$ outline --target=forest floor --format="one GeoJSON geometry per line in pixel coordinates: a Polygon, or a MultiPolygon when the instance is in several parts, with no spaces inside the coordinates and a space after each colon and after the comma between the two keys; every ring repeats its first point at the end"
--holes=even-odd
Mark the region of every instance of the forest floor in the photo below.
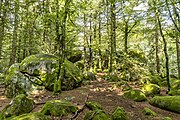
{"type": "MultiPolygon", "coordinates": [[[[94,101],[99,103],[102,105],[103,109],[106,113],[111,114],[115,108],[119,106],[124,108],[126,112],[129,119],[130,120],[162,120],[163,117],[170,117],[174,120],[180,120],[180,114],[160,109],[149,104],[148,101],[144,102],[135,102],[126,98],[122,97],[123,92],[121,88],[120,87],[116,87],[114,82],[109,82],[101,78],[103,74],[101,73],[100,73],[96,75],[97,79],[93,81],[88,84],[72,90],[67,91],[63,91],[61,94],[57,95],[56,96],[52,94],[52,92],[47,91],[39,93],[33,94],[32,97],[35,101],[37,104],[32,112],[36,112],[40,110],[46,101],[55,99],[66,100],[70,101],[76,105],[80,108],[82,108],[85,104],[85,102],[90,101],[94,101]],[[147,107],[151,109],[157,113],[157,117],[149,117],[143,114],[142,111],[144,107],[147,107]]],[[[4,87],[0,85],[0,112],[10,101],[10,99],[7,99],[3,94],[4,87]]],[[[83,120],[84,115],[89,111],[86,107],[77,115],[76,120],[83,120]]],[[[54,120],[59,120],[61,119],[59,118],[54,118],[54,120]]],[[[67,120],[68,120],[67,116],[66,118],[60,120],[67,120]]],[[[132,82],[131,84],[129,84],[133,86],[136,87],[132,82]]],[[[164,94],[164,91],[162,91],[162,94],[164,94]]]]}

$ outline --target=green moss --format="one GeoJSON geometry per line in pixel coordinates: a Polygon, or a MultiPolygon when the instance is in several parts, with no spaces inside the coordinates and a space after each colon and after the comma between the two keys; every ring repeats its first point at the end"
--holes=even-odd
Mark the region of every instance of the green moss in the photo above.
{"type": "Polygon", "coordinates": [[[158,85],[154,84],[147,84],[142,87],[142,91],[144,92],[146,96],[153,96],[160,93],[160,87],[158,85]]]}
{"type": "Polygon", "coordinates": [[[169,117],[165,117],[161,120],[173,120],[169,117]]]}
{"type": "Polygon", "coordinates": [[[29,78],[27,78],[20,72],[19,71],[20,64],[18,63],[14,64],[9,68],[9,70],[7,72],[5,79],[5,94],[8,98],[12,98],[19,94],[23,94],[30,90],[31,86],[32,85],[28,79],[29,78]]]}
{"type": "Polygon", "coordinates": [[[47,101],[46,103],[41,110],[41,114],[42,113],[45,115],[60,116],[65,116],[69,114],[70,113],[74,113],[79,109],[71,103],[66,101],[54,100],[51,101],[47,101]]]}
{"type": "Polygon", "coordinates": [[[17,96],[16,96],[12,101],[10,105],[6,106],[2,111],[0,115],[0,119],[8,118],[8,117],[21,115],[22,114],[31,112],[34,107],[34,101],[30,99],[29,99],[25,96],[27,95],[21,94],[17,96]]]}
{"type": "Polygon", "coordinates": [[[150,104],[163,109],[175,112],[180,113],[180,96],[155,96],[154,98],[150,99],[149,104],[150,102],[150,104]]]}
{"type": "Polygon", "coordinates": [[[27,114],[23,114],[19,116],[13,117],[6,119],[7,120],[51,120],[50,117],[47,116],[42,114],[43,113],[29,113],[27,114]]]}
{"type": "Polygon", "coordinates": [[[102,110],[93,110],[95,111],[90,111],[87,113],[86,114],[84,118],[84,120],[109,120],[110,119],[108,115],[102,110]]]}
{"type": "Polygon", "coordinates": [[[95,102],[86,102],[86,106],[92,110],[99,110],[97,109],[102,110],[102,107],[99,103],[95,102]]]}
{"type": "Polygon", "coordinates": [[[157,114],[155,112],[148,108],[144,108],[143,111],[144,114],[150,116],[156,116],[157,114]]]}
{"type": "Polygon", "coordinates": [[[111,117],[112,119],[113,120],[128,120],[128,119],[124,110],[122,107],[117,107],[114,111],[111,117]]]}
{"type": "Polygon", "coordinates": [[[124,93],[125,98],[126,97],[133,100],[139,102],[144,101],[148,100],[147,99],[144,93],[143,93],[139,90],[130,90],[124,93]]]}

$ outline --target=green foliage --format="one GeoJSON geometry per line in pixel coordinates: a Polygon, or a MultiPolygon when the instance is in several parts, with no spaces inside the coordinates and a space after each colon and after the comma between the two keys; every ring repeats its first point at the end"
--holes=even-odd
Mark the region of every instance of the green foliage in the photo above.
{"type": "Polygon", "coordinates": [[[144,92],[146,96],[153,96],[157,94],[160,94],[160,87],[158,85],[154,84],[147,84],[142,87],[142,91],[144,92]]]}
{"type": "Polygon", "coordinates": [[[147,99],[144,93],[140,90],[130,90],[126,92],[125,91],[124,96],[137,102],[140,102],[148,100],[147,99]]]}
{"type": "Polygon", "coordinates": [[[160,86],[166,86],[166,83],[163,83],[167,81],[159,76],[161,75],[155,74],[150,74],[146,76],[142,79],[142,81],[143,83],[150,84],[150,83],[159,85],[160,86]]]}
{"type": "Polygon", "coordinates": [[[66,101],[56,100],[50,100],[52,101],[47,101],[43,107],[42,106],[41,113],[45,115],[58,116],[65,116],[69,114],[70,113],[74,113],[79,109],[71,103],[66,101]]]}
{"type": "Polygon", "coordinates": [[[141,80],[145,75],[146,77],[149,72],[146,66],[146,61],[147,61],[145,57],[144,53],[140,52],[138,52],[134,50],[135,51],[131,51],[127,54],[125,54],[118,59],[118,63],[116,67],[119,71],[119,78],[123,80],[130,81],[141,80]]]}
{"type": "Polygon", "coordinates": [[[180,96],[157,96],[153,97],[152,99],[150,99],[149,103],[154,106],[167,110],[175,112],[180,113],[180,96]]]}
{"type": "Polygon", "coordinates": [[[111,117],[112,120],[128,120],[128,118],[123,108],[121,107],[117,107],[112,114],[111,117]]]}
{"type": "Polygon", "coordinates": [[[86,102],[86,106],[92,110],[102,110],[102,108],[101,104],[100,104],[96,102],[86,102]]]}
{"type": "Polygon", "coordinates": [[[23,114],[19,116],[13,117],[11,117],[5,120],[51,120],[50,117],[47,116],[42,114],[43,113],[37,113],[39,112],[35,113],[31,113],[23,114]]]}
{"type": "Polygon", "coordinates": [[[9,103],[11,104],[7,106],[1,111],[0,116],[0,118],[1,120],[12,116],[17,116],[22,114],[31,112],[33,110],[35,102],[34,104],[34,101],[26,97],[26,95],[22,94],[21,94],[17,96],[11,101],[13,102],[9,103]]]}
{"type": "Polygon", "coordinates": [[[146,115],[151,116],[156,116],[157,114],[149,108],[145,107],[142,112],[146,115]]]}
{"type": "Polygon", "coordinates": [[[83,76],[83,80],[87,80],[91,81],[96,79],[95,73],[91,72],[88,72],[88,71],[84,73],[83,76]]]}
{"type": "Polygon", "coordinates": [[[120,81],[118,74],[115,72],[110,72],[112,73],[108,73],[106,76],[102,77],[106,80],[116,82],[120,81]]]}
{"type": "Polygon", "coordinates": [[[102,110],[93,110],[95,111],[90,111],[87,113],[86,114],[84,118],[84,120],[109,120],[110,119],[108,115],[102,110]]]}
{"type": "Polygon", "coordinates": [[[176,79],[171,79],[170,81],[171,87],[170,92],[169,90],[168,94],[173,95],[180,95],[180,80],[176,79]]]}

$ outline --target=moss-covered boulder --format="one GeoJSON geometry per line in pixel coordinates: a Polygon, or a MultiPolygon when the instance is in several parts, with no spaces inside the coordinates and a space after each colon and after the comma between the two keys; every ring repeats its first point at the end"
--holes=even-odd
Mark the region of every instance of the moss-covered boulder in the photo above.
{"type": "Polygon", "coordinates": [[[121,107],[117,107],[112,114],[111,119],[114,120],[128,120],[128,118],[126,114],[124,109],[121,107]]]}
{"type": "Polygon", "coordinates": [[[173,95],[180,95],[180,80],[176,79],[172,79],[170,80],[171,88],[171,89],[168,94],[173,95]]]}
{"type": "Polygon", "coordinates": [[[9,69],[7,72],[5,79],[5,94],[8,98],[12,98],[16,96],[16,95],[23,94],[29,91],[30,91],[32,85],[28,78],[23,74],[19,71],[20,65],[19,63],[15,63],[17,64],[13,64],[9,69]]]}
{"type": "Polygon", "coordinates": [[[32,81],[36,84],[45,86],[47,90],[53,90],[53,86],[56,79],[57,79],[58,65],[58,59],[57,57],[53,55],[43,54],[35,54],[37,55],[32,55],[28,57],[25,58],[21,63],[20,67],[20,71],[30,77],[31,81],[32,81]]]}
{"type": "Polygon", "coordinates": [[[71,103],[66,101],[54,100],[50,100],[52,101],[47,101],[41,110],[41,113],[45,115],[58,116],[65,116],[71,113],[74,113],[79,109],[71,103]]]}
{"type": "Polygon", "coordinates": [[[19,94],[28,92],[32,89],[32,85],[37,86],[43,86],[48,90],[56,92],[58,92],[62,90],[69,90],[79,86],[80,85],[82,81],[82,77],[81,72],[74,64],[67,60],[66,59],[62,65],[62,66],[65,70],[65,75],[62,80],[58,79],[57,79],[59,63],[57,57],[53,55],[43,54],[36,54],[25,58],[21,63],[13,65],[10,67],[7,73],[5,83],[6,87],[6,91],[5,92],[8,97],[13,97],[19,94]]]}
{"type": "Polygon", "coordinates": [[[124,96],[137,102],[146,101],[147,99],[144,93],[140,90],[130,90],[126,92],[125,91],[124,96]]]}
{"type": "Polygon", "coordinates": [[[87,112],[84,118],[84,120],[110,120],[110,117],[102,110],[93,110],[95,111],[91,111],[87,112]]]}
{"type": "Polygon", "coordinates": [[[156,116],[157,114],[149,108],[145,107],[142,112],[144,113],[144,115],[152,116],[156,116]]]}
{"type": "Polygon", "coordinates": [[[17,116],[22,114],[31,112],[33,109],[34,108],[34,104],[35,104],[33,100],[26,97],[26,95],[22,94],[21,94],[17,96],[11,101],[10,105],[6,106],[2,111],[0,114],[0,120],[13,116],[17,116]]]}
{"type": "Polygon", "coordinates": [[[154,106],[167,110],[175,112],[180,113],[180,96],[157,96],[153,97],[152,99],[150,99],[149,103],[154,106]]]}
{"type": "Polygon", "coordinates": [[[85,103],[88,108],[92,110],[102,110],[102,108],[101,104],[100,104],[96,102],[87,102],[85,103]]]}
{"type": "Polygon", "coordinates": [[[35,113],[31,113],[23,114],[19,116],[13,117],[6,119],[7,120],[51,120],[50,117],[47,116],[42,114],[43,113],[37,113],[39,112],[35,113]]]}
{"type": "Polygon", "coordinates": [[[160,87],[158,85],[154,84],[147,84],[142,87],[142,91],[144,92],[146,96],[153,96],[157,94],[160,94],[160,87]]]}
{"type": "Polygon", "coordinates": [[[71,62],[67,60],[65,60],[63,66],[65,69],[66,73],[62,82],[62,90],[70,90],[79,86],[80,86],[80,85],[82,82],[82,78],[83,76],[80,69],[71,62]]]}

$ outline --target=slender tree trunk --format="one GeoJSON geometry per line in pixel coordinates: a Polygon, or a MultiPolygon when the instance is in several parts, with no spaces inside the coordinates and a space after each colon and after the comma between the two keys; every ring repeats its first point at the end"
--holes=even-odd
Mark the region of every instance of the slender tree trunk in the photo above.
{"type": "Polygon", "coordinates": [[[116,21],[115,6],[115,2],[114,0],[111,4],[111,46],[110,61],[110,67],[109,71],[111,74],[113,67],[113,63],[114,57],[116,50],[116,21]]]}
{"type": "Polygon", "coordinates": [[[98,46],[99,56],[99,68],[102,69],[102,58],[101,45],[101,17],[99,12],[99,20],[98,33],[99,47],[98,46]]]}
{"type": "Polygon", "coordinates": [[[84,13],[84,19],[83,17],[84,21],[83,19],[84,25],[84,32],[83,30],[84,34],[84,70],[86,73],[87,69],[87,54],[86,49],[87,35],[86,31],[87,27],[86,24],[87,20],[86,19],[86,15],[84,13]]]}
{"type": "Polygon", "coordinates": [[[155,45],[156,55],[156,71],[159,75],[160,71],[160,61],[158,53],[159,55],[159,42],[158,33],[158,29],[156,27],[155,39],[155,43],[156,47],[155,45]]]}
{"type": "Polygon", "coordinates": [[[180,79],[180,49],[179,44],[180,46],[178,38],[176,35],[176,48],[177,60],[178,74],[178,79],[180,79]]]}
{"type": "Polygon", "coordinates": [[[169,60],[167,48],[167,42],[165,38],[162,30],[162,26],[160,20],[158,13],[156,16],[158,21],[159,29],[162,39],[163,39],[164,47],[165,61],[166,59],[165,63],[166,71],[166,78],[168,87],[168,91],[170,91],[171,87],[170,89],[170,85],[169,78],[170,80],[169,75],[169,60]]]}
{"type": "Polygon", "coordinates": [[[14,19],[14,23],[13,27],[14,27],[13,33],[12,44],[12,52],[10,56],[10,63],[9,64],[10,66],[15,63],[16,57],[17,43],[17,36],[18,22],[18,15],[19,5],[19,1],[17,1],[19,0],[15,1],[15,6],[14,19]]]}
{"type": "Polygon", "coordinates": [[[60,76],[61,72],[61,67],[62,63],[61,59],[62,61],[61,54],[61,43],[59,29],[59,25],[60,27],[59,22],[59,0],[56,0],[56,43],[57,43],[59,44],[55,44],[55,51],[58,51],[57,56],[58,54],[58,65],[57,78],[54,85],[54,93],[62,92],[61,91],[61,78],[60,80],[61,74],[60,76]]]}
{"type": "Polygon", "coordinates": [[[92,19],[92,14],[90,14],[90,30],[89,43],[89,65],[91,73],[92,71],[92,62],[93,58],[92,47],[92,21],[91,17],[92,19]]]}
{"type": "Polygon", "coordinates": [[[6,12],[5,8],[6,3],[3,3],[3,0],[1,0],[0,5],[0,19],[1,17],[0,21],[0,25],[1,23],[0,28],[0,39],[1,37],[0,42],[0,59],[2,59],[2,50],[4,38],[4,34],[5,30],[4,32],[5,28],[5,20],[6,12]],[[3,5],[4,7],[2,7],[3,5]]]}
{"type": "Polygon", "coordinates": [[[61,27],[61,34],[59,34],[59,1],[57,0],[56,3],[57,1],[56,7],[57,11],[56,12],[56,37],[58,38],[56,38],[58,42],[58,58],[59,56],[58,60],[59,62],[58,72],[57,79],[54,86],[54,93],[61,92],[61,81],[64,79],[65,75],[65,68],[63,66],[64,60],[65,62],[66,56],[65,50],[66,48],[65,44],[66,36],[66,24],[68,12],[69,5],[71,1],[72,0],[66,0],[65,3],[64,8],[64,12],[61,27]]]}
{"type": "Polygon", "coordinates": [[[124,50],[126,54],[128,51],[128,22],[125,22],[125,26],[124,37],[125,42],[124,45],[124,50]]]}

